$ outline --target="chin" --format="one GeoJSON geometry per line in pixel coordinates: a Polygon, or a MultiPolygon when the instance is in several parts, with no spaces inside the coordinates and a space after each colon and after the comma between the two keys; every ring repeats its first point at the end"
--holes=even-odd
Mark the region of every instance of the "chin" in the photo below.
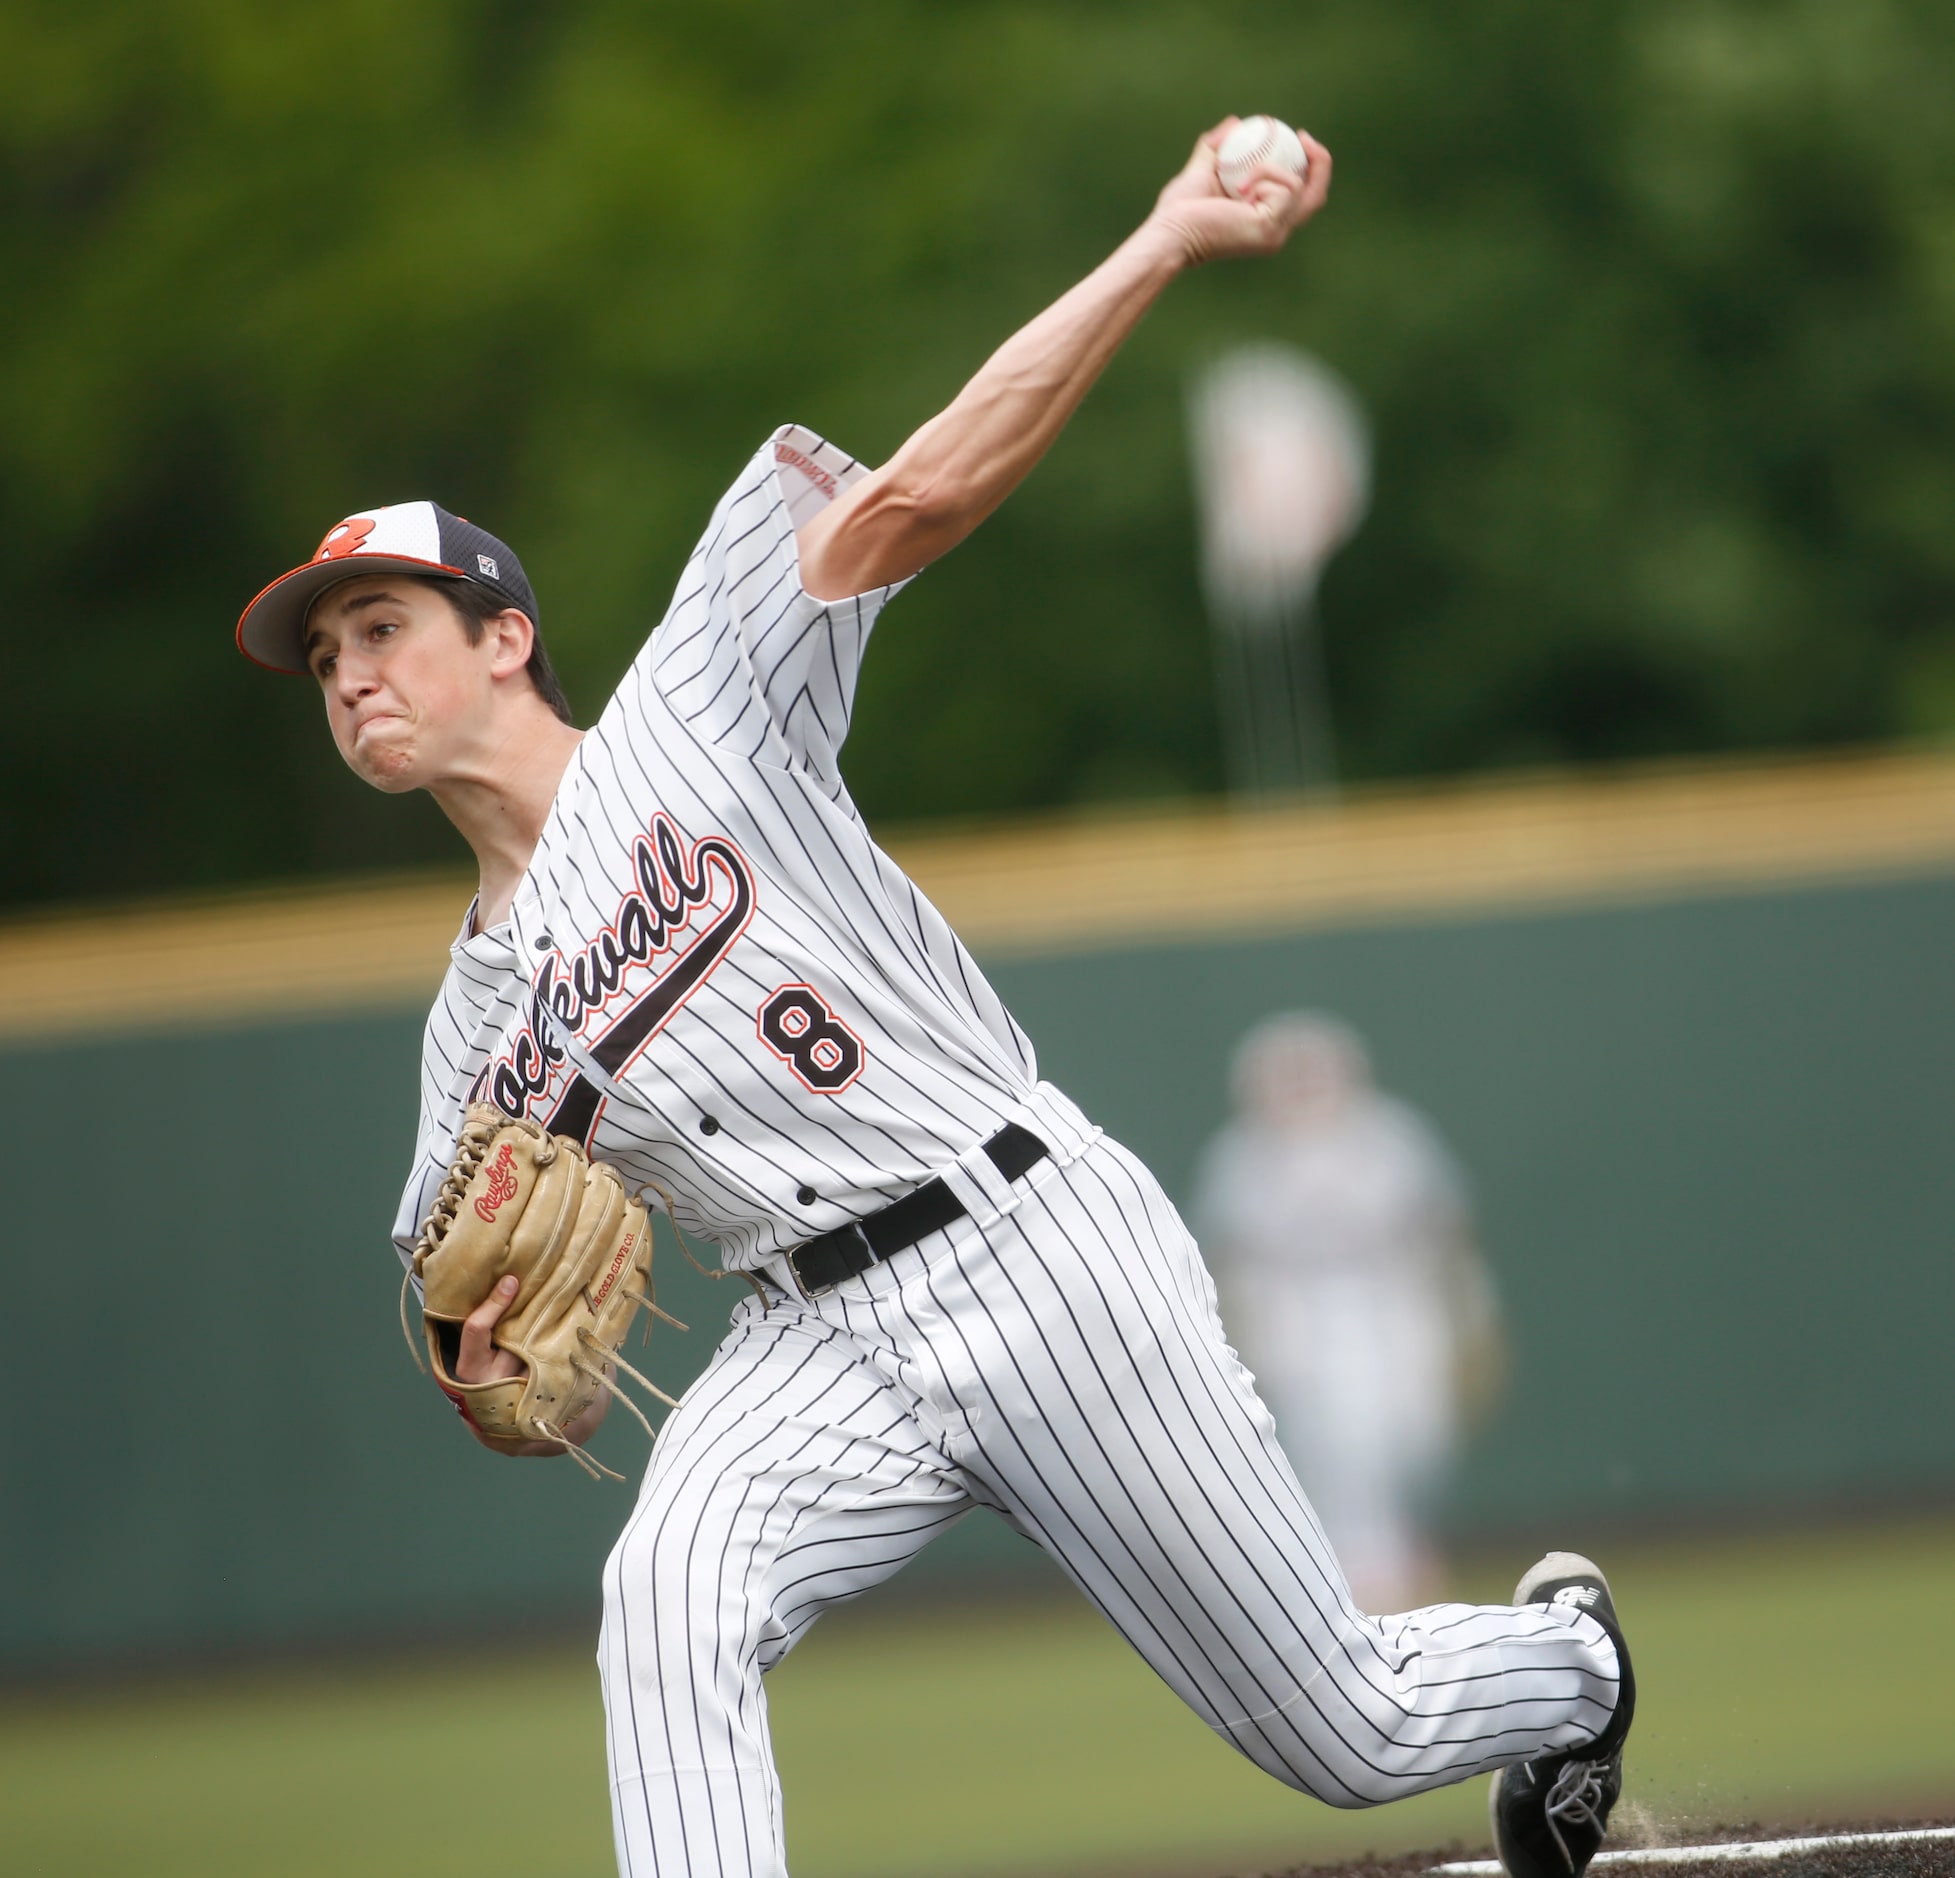
{"type": "Polygon", "coordinates": [[[386,793],[407,793],[419,786],[415,756],[411,748],[371,742],[350,758],[352,768],[369,784],[386,793]]]}

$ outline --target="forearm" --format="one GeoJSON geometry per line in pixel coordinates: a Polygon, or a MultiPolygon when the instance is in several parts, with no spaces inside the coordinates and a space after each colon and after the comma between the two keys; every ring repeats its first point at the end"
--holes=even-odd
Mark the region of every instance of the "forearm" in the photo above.
{"type": "Polygon", "coordinates": [[[1185,265],[1181,243],[1151,219],[1088,276],[1000,347],[944,411],[921,427],[890,460],[803,532],[804,583],[821,597],[837,597],[906,576],[947,552],[980,524],[1035,466],[1154,300],[1185,265]]]}
{"type": "Polygon", "coordinates": [[[1101,266],[1000,348],[945,411],[918,430],[885,466],[869,474],[798,531],[802,583],[817,598],[838,599],[908,577],[957,544],[999,505],[1040,459],[1152,302],[1182,269],[1214,258],[1273,254],[1324,201],[1330,174],[1330,153],[1307,136],[1308,176],[1261,168],[1233,198],[1219,186],[1214,152],[1235,120],[1227,120],[1199,140],[1185,167],[1162,189],[1151,216],[1101,266]]]}

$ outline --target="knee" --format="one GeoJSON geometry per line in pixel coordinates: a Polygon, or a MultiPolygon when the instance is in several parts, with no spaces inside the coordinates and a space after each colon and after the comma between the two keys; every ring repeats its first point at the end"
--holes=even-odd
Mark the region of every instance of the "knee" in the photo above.
{"type": "Polygon", "coordinates": [[[606,1620],[680,1605],[701,1574],[696,1531],[687,1521],[673,1517],[673,1509],[650,1499],[639,1506],[610,1551],[601,1576],[606,1620]]]}
{"type": "Polygon", "coordinates": [[[1305,1733],[1285,1725],[1282,1713],[1254,1722],[1244,1722],[1219,1731],[1246,1759],[1290,1789],[1338,1810],[1364,1811],[1405,1796],[1406,1788],[1385,1770],[1355,1765],[1351,1756],[1326,1747],[1330,1765],[1305,1733]]]}
{"type": "Polygon", "coordinates": [[[1368,1792],[1354,1789],[1331,1777],[1313,1761],[1304,1766],[1292,1758],[1273,1755],[1268,1759],[1244,1749],[1257,1764],[1290,1789],[1339,1810],[1363,1811],[1381,1805],[1396,1796],[1385,1792],[1368,1792]]]}
{"type": "Polygon", "coordinates": [[[1403,1797],[1402,1790],[1367,1792],[1336,1786],[1327,1789],[1319,1785],[1298,1787],[1328,1806],[1344,1811],[1364,1811],[1376,1808],[1403,1797]]]}

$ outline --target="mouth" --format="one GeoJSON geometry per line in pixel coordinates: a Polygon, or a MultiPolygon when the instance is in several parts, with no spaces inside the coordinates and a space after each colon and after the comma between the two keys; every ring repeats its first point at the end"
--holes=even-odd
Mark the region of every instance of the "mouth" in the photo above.
{"type": "Polygon", "coordinates": [[[360,720],[352,729],[344,749],[345,758],[358,773],[379,788],[391,789],[405,786],[416,764],[409,725],[403,715],[392,711],[375,713],[360,720]]]}
{"type": "Polygon", "coordinates": [[[363,717],[352,726],[345,748],[346,759],[372,780],[400,773],[412,760],[408,724],[401,713],[382,710],[363,717]]]}

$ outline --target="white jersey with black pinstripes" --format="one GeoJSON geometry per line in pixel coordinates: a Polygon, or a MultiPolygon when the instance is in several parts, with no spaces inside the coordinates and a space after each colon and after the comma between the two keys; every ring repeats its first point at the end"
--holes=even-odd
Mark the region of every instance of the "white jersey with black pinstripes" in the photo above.
{"type": "Polygon", "coordinates": [[[447,1159],[465,1101],[480,1094],[590,1141],[599,1157],[670,1191],[680,1223],[718,1241],[729,1262],[784,1277],[779,1250],[879,1207],[934,1174],[966,1208],[963,1219],[811,1299],[777,1287],[739,1303],[726,1339],[661,1431],[638,1503],[606,1571],[603,1665],[618,1863],[627,1877],[782,1878],[785,1842],[760,1678],[827,1607],[878,1583],[971,1506],[989,1505],[1046,1548],[1190,1705],[1260,1767],[1338,1805],[1375,1804],[1594,1736],[1617,1700],[1616,1653],[1594,1618],[1572,1610],[1445,1607],[1382,1620],[1359,1611],[1221,1327],[1198,1251],[1156,1182],[1037,1075],[1031,1050],[941,918],[871,841],[835,766],[865,639],[886,592],[826,605],[801,591],[793,530],[856,471],[827,444],[791,428],[776,434],[722,502],[661,627],[569,768],[507,926],[462,941],[428,1029],[420,1145],[396,1234],[406,1250],[447,1159]],[[1008,1120],[1032,1129],[1050,1152],[1015,1181],[990,1163],[982,1144],[1008,1120]]]}
{"type": "Polygon", "coordinates": [[[485,1098],[579,1138],[636,1184],[657,1183],[687,1230],[716,1242],[728,1266],[741,1267],[868,1213],[932,1175],[955,1168],[1010,1119],[1051,1137],[1031,1047],[942,917],[872,839],[838,772],[860,661],[874,620],[894,587],[828,604],[802,591],[794,531],[862,472],[853,459],[806,431],[788,426],[767,441],[718,505],[663,620],[571,761],[507,923],[480,935],[465,928],[424,1035],[419,1142],[394,1232],[405,1257],[441,1178],[469,1100],[485,1098]]]}

